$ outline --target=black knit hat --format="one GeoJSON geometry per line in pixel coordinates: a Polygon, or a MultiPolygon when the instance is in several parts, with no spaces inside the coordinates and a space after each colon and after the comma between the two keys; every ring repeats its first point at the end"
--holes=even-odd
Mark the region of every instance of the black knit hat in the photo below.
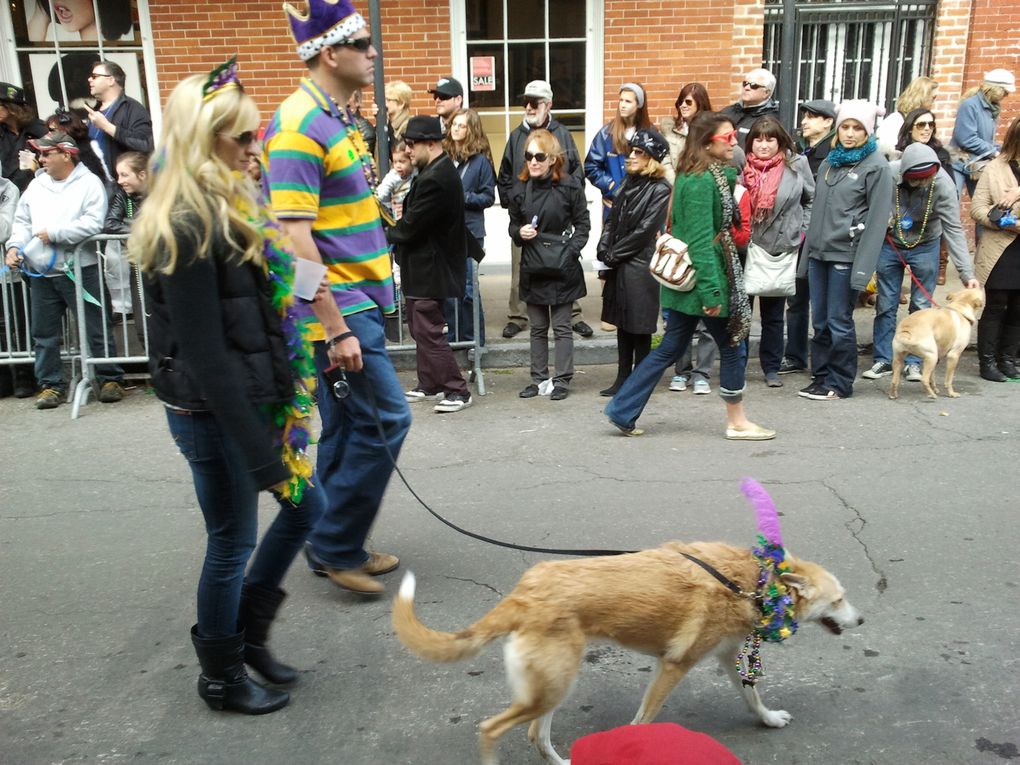
{"type": "Polygon", "coordinates": [[[669,154],[669,145],[665,138],[658,132],[651,128],[642,128],[637,130],[628,142],[631,147],[640,149],[656,160],[660,162],[669,154]]]}

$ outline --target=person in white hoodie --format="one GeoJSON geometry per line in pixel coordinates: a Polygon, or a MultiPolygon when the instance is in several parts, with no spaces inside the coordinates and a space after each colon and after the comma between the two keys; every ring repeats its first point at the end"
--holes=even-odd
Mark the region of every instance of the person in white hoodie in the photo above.
{"type": "MultiPolygon", "coordinates": [[[[42,170],[30,184],[19,201],[10,238],[7,243],[6,264],[18,268],[30,279],[32,332],[35,345],[35,374],[40,387],[35,406],[40,409],[55,409],[64,398],[66,389],[60,354],[62,329],[61,322],[65,310],[76,311],[75,286],[68,267],[76,246],[88,237],[101,232],[107,210],[107,195],[102,181],[79,162],[77,145],[71,137],[60,131],[54,131],[28,143],[39,155],[42,170]]],[[[85,300],[84,318],[91,354],[95,357],[108,356],[113,349],[104,343],[103,313],[98,306],[85,300]]],[[[100,385],[99,400],[107,404],[121,400],[123,371],[116,365],[98,365],[96,370],[100,385]]],[[[95,251],[86,251],[81,254],[82,288],[90,295],[99,295],[98,259],[95,251]]]]}

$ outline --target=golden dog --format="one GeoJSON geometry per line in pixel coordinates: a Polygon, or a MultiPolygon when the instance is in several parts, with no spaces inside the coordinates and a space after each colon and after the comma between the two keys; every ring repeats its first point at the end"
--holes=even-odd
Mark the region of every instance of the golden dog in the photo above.
{"type": "Polygon", "coordinates": [[[953,387],[953,379],[960,356],[970,340],[972,328],[977,320],[977,315],[984,306],[984,297],[982,289],[965,289],[946,296],[947,304],[944,308],[926,308],[910,314],[898,326],[893,339],[892,381],[889,394],[889,399],[896,399],[905,357],[910,353],[922,358],[922,383],[929,397],[933,399],[937,397],[938,390],[933,381],[934,370],[942,358],[946,360],[945,381],[947,397],[960,397],[953,387]]]}
{"type": "MultiPolygon", "coordinates": [[[[526,572],[512,592],[473,625],[457,633],[441,632],[425,627],[414,612],[415,577],[408,572],[393,605],[393,625],[399,639],[413,652],[428,660],[450,662],[473,656],[495,638],[510,635],[504,649],[506,670],[514,701],[507,710],[480,723],[482,759],[485,765],[495,764],[498,739],[517,724],[530,723],[529,736],[548,763],[568,765],[553,749],[550,736],[553,713],[571,689],[588,640],[606,640],[658,658],[657,668],[633,722],[646,724],[655,718],[671,690],[697,662],[714,654],[742,694],[750,710],[767,726],[784,727],[792,718],[786,711],[767,709],[754,686],[744,684],[733,662],[744,639],[762,618],[755,600],[730,591],[704,569],[681,554],[686,552],[709,564],[746,593],[755,593],[761,569],[751,550],[720,543],[684,543],[674,540],[654,549],[617,556],[539,563],[526,572]]],[[[857,610],[844,599],[844,590],[835,577],[819,565],[787,556],[789,570],[778,577],[792,595],[795,618],[800,622],[819,622],[836,634],[864,622],[857,610]]]]}

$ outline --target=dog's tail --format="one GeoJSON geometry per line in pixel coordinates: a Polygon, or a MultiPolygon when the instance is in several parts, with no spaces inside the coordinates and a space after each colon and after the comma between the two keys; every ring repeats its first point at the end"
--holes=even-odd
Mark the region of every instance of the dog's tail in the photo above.
{"type": "Polygon", "coordinates": [[[451,662],[474,656],[489,642],[512,631],[516,626],[510,615],[510,609],[505,606],[508,601],[503,601],[475,623],[466,629],[453,633],[434,630],[424,625],[417,617],[413,605],[416,583],[413,573],[407,572],[403,580],[393,606],[392,623],[398,638],[408,649],[423,658],[441,662],[451,662]]]}

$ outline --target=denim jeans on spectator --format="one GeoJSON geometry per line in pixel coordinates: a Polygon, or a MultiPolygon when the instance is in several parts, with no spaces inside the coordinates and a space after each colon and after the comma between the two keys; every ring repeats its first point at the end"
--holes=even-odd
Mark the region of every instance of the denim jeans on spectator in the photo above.
{"type": "MultiPolygon", "coordinates": [[[[874,362],[892,362],[892,339],[895,332],[899,300],[905,267],[887,240],[883,245],[876,268],[877,280],[876,313],[874,324],[874,362]]],[[[900,255],[909,267],[914,276],[931,296],[935,288],[939,264],[940,239],[936,238],[930,242],[923,243],[912,249],[897,246],[900,255]]],[[[911,278],[911,287],[909,313],[931,307],[931,302],[911,278]]],[[[919,358],[911,355],[906,358],[906,363],[919,363],[919,358]]]]}
{"type": "Polygon", "coordinates": [[[851,289],[850,282],[853,264],[810,259],[808,269],[809,287],[812,304],[812,316],[814,333],[811,343],[812,376],[826,388],[845,398],[852,396],[854,380],[857,374],[857,357],[856,330],[853,315],[858,290],[851,289]]]}
{"type": "Polygon", "coordinates": [[[742,402],[747,354],[747,341],[734,346],[730,345],[727,330],[728,318],[692,316],[665,308],[667,325],[662,340],[634,370],[603,411],[611,421],[626,428],[634,427],[653,391],[665,371],[679,360],[681,353],[688,346],[698,321],[702,321],[720,349],[720,377],[719,396],[728,403],[742,402]]]}
{"type": "Polygon", "coordinates": [[[808,369],[808,341],[810,321],[810,311],[809,288],[807,278],[797,278],[796,283],[796,291],[795,295],[787,299],[786,324],[786,343],[784,355],[796,366],[804,369],[808,369]]]}
{"type": "MultiPolygon", "coordinates": [[[[50,388],[62,392],[66,390],[61,359],[61,346],[63,338],[62,320],[67,309],[76,314],[77,309],[74,283],[67,275],[49,277],[27,278],[31,293],[30,305],[33,337],[36,352],[35,373],[40,388],[50,388]]],[[[99,358],[116,355],[112,334],[107,324],[107,345],[103,341],[105,318],[100,307],[86,300],[84,304],[84,318],[90,355],[99,358]]],[[[99,277],[97,265],[82,267],[82,287],[89,294],[99,299],[99,277]]],[[[100,384],[110,381],[121,381],[124,371],[117,365],[96,365],[96,374],[100,384]]]]}
{"type": "Polygon", "coordinates": [[[184,412],[167,408],[167,418],[171,434],[190,467],[196,494],[205,522],[208,538],[206,552],[198,587],[197,610],[198,632],[202,637],[216,638],[235,634],[243,581],[274,590],[279,586],[309,531],[324,507],[324,500],[315,475],[298,505],[277,497],[281,509],[263,538],[247,576],[243,573],[257,542],[259,493],[233,440],[223,432],[211,412],[184,412]]]}
{"type": "Polygon", "coordinates": [[[761,334],[759,348],[759,360],[763,373],[767,375],[778,373],[783,354],[784,312],[786,305],[786,297],[762,297],[750,296],[751,306],[757,301],[759,308],[761,334]]]}
{"type": "Polygon", "coordinates": [[[396,460],[411,424],[411,414],[401,386],[385,348],[384,319],[380,310],[373,309],[345,316],[346,323],[360,341],[364,367],[361,372],[346,372],[351,391],[347,398],[338,401],[330,393],[321,373],[329,365],[325,342],[315,342],[315,358],[319,376],[318,403],[322,426],[318,448],[317,469],[326,500],[326,509],[308,537],[316,556],[329,567],[339,569],[357,569],[369,559],[364,544],[375,518],[393,469],[391,460],[396,460]],[[381,425],[386,440],[380,438],[377,420],[381,425]]]}

